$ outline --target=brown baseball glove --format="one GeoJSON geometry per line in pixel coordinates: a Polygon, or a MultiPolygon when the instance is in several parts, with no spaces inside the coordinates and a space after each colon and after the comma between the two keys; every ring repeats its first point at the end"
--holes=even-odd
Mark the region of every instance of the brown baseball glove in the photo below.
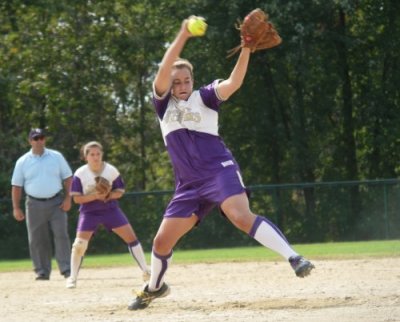
{"type": "Polygon", "coordinates": [[[228,57],[233,55],[239,51],[243,47],[250,48],[252,53],[258,50],[266,49],[274,47],[280,44],[282,40],[272,23],[268,21],[269,17],[263,10],[257,8],[250,12],[245,18],[243,22],[239,22],[236,29],[240,30],[241,41],[240,45],[228,51],[228,57]]]}
{"type": "Polygon", "coordinates": [[[111,188],[112,188],[110,183],[106,178],[99,176],[95,178],[96,184],[95,189],[98,194],[103,194],[107,195],[111,192],[111,188]]]}

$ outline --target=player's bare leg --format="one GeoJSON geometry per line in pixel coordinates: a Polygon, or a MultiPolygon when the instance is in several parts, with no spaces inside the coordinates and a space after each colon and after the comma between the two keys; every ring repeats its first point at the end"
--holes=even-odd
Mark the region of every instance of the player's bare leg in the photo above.
{"type": "Polygon", "coordinates": [[[248,234],[264,246],[269,248],[283,256],[288,261],[298,277],[304,277],[309,275],[314,266],[311,262],[306,259],[293,250],[286,238],[276,225],[264,217],[253,214],[250,210],[248,198],[245,192],[239,195],[235,195],[228,198],[222,203],[221,208],[228,218],[235,226],[248,234]]]}
{"type": "Polygon", "coordinates": [[[136,299],[129,305],[128,309],[132,310],[145,309],[154,299],[167,296],[170,292],[170,288],[164,281],[165,274],[171,262],[172,256],[172,250],[181,237],[193,228],[197,221],[197,216],[193,215],[189,218],[164,218],[157,233],[153,243],[153,247],[151,263],[151,275],[149,284],[145,286],[143,290],[137,293],[136,299]]]}

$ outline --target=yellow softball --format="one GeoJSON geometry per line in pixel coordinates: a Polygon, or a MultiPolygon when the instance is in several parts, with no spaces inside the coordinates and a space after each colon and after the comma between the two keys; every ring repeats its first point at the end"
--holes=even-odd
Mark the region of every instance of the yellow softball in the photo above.
{"type": "Polygon", "coordinates": [[[206,23],[204,18],[203,17],[195,16],[191,16],[188,21],[187,27],[189,32],[194,36],[202,36],[205,34],[207,27],[207,23],[206,23]]]}

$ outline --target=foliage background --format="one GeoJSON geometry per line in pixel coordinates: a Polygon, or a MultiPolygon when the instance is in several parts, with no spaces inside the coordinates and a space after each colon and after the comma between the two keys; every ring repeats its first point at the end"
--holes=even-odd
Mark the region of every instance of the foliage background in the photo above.
{"type": "MultiPolygon", "coordinates": [[[[60,150],[74,169],[80,166],[79,147],[90,139],[104,143],[107,161],[119,167],[129,191],[170,191],[173,187],[173,175],[151,103],[151,83],[168,42],[172,41],[183,19],[192,14],[205,16],[209,25],[206,37],[190,40],[182,54],[195,65],[195,86],[206,84],[217,78],[227,78],[236,60],[226,58],[227,50],[240,43],[235,23],[253,9],[259,7],[267,11],[283,38],[282,46],[252,55],[248,73],[241,89],[222,107],[220,132],[241,166],[246,184],[253,185],[386,179],[398,177],[399,142],[400,34],[400,2],[393,0],[315,0],[225,1],[194,0],[187,3],[181,1],[133,0],[9,0],[0,2],[0,180],[1,216],[0,237],[6,245],[19,244],[23,255],[25,228],[13,221],[10,203],[10,179],[15,162],[28,148],[27,135],[30,127],[43,127],[49,131],[48,146],[60,150]]],[[[263,198],[267,203],[259,208],[264,215],[277,214],[274,219],[289,237],[300,242],[362,238],[374,238],[373,230],[354,235],[361,222],[371,221],[375,214],[368,205],[371,199],[381,199],[375,195],[366,196],[361,185],[351,185],[343,194],[338,192],[322,197],[314,186],[302,187],[289,193],[266,194],[263,198]]],[[[132,220],[139,235],[153,236],[169,196],[157,201],[157,210],[150,200],[132,220]]],[[[211,246],[223,224],[211,220],[198,242],[211,246]]],[[[124,206],[131,217],[136,210],[127,196],[124,206]]],[[[228,243],[232,232],[225,232],[221,243],[228,243]]],[[[106,246],[110,239],[99,234],[98,239],[106,246]]],[[[71,216],[72,234],[77,216],[71,216]]],[[[186,245],[195,246],[200,244],[187,240],[186,245]]],[[[150,248],[150,236],[145,245],[150,248]]],[[[399,222],[395,216],[393,226],[399,222]]]]}

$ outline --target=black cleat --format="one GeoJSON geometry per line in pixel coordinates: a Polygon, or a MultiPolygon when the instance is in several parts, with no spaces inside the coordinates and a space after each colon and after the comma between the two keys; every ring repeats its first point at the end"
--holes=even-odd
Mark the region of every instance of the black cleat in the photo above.
{"type": "Polygon", "coordinates": [[[312,269],[316,268],[315,267],[310,261],[301,256],[293,256],[289,258],[289,262],[291,266],[295,272],[296,276],[303,278],[304,277],[309,275],[312,269]]]}
{"type": "Polygon", "coordinates": [[[151,292],[152,291],[148,291],[148,285],[146,285],[144,289],[141,291],[137,293],[137,297],[136,298],[128,307],[129,310],[136,310],[143,309],[147,308],[152,301],[157,298],[160,298],[165,297],[170,293],[170,289],[168,285],[164,282],[163,284],[159,290],[151,292]]]}

